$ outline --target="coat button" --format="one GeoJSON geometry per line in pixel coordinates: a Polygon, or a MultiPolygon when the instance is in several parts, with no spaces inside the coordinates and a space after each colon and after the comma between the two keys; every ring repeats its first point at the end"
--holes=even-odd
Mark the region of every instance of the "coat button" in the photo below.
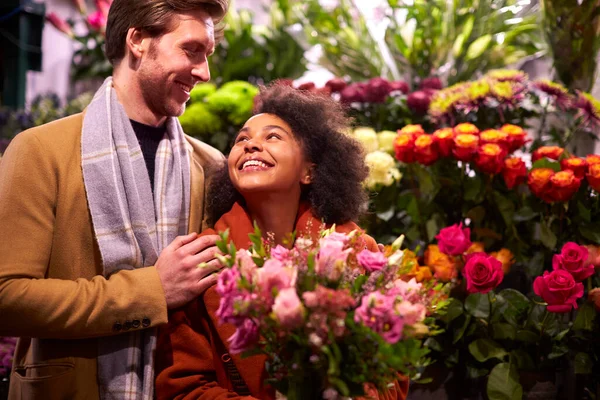
{"type": "Polygon", "coordinates": [[[148,318],[143,318],[142,321],[142,326],[145,327],[149,327],[151,323],[151,320],[148,318]]]}
{"type": "Polygon", "coordinates": [[[122,324],[118,322],[114,322],[116,323],[113,326],[113,331],[118,332],[122,330],[122,324]]]}
{"type": "Polygon", "coordinates": [[[132,325],[131,321],[126,321],[123,326],[123,329],[126,330],[127,330],[131,329],[132,325]]]}
{"type": "Polygon", "coordinates": [[[140,321],[136,319],[137,320],[133,320],[132,325],[132,327],[136,329],[140,327],[140,321]]]}

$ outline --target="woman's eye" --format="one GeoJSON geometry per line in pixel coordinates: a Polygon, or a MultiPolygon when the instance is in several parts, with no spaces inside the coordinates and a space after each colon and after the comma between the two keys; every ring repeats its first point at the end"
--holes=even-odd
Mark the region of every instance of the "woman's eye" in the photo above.
{"type": "Polygon", "coordinates": [[[247,137],[243,136],[242,137],[238,137],[235,141],[235,143],[239,143],[245,141],[249,140],[248,139],[247,137]]]}
{"type": "Polygon", "coordinates": [[[280,136],[279,135],[274,133],[270,133],[267,137],[267,139],[273,139],[271,138],[280,139],[280,136]]]}

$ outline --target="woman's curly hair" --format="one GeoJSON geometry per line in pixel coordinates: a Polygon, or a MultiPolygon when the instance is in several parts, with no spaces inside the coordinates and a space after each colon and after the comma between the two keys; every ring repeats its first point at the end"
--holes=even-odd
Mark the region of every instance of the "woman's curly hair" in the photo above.
{"type": "MultiPolygon", "coordinates": [[[[329,97],[296,89],[278,83],[262,88],[255,101],[254,115],[266,113],[275,115],[283,120],[290,126],[295,137],[299,141],[307,159],[315,165],[311,172],[312,178],[311,183],[303,188],[302,198],[309,201],[315,216],[330,224],[339,224],[357,220],[366,209],[368,197],[362,183],[368,177],[368,168],[364,161],[364,152],[359,142],[344,133],[349,129],[350,121],[341,105],[329,97]]],[[[238,201],[243,203],[243,199],[233,186],[229,178],[227,166],[217,172],[211,181],[208,193],[208,223],[213,224],[238,201]]]]}

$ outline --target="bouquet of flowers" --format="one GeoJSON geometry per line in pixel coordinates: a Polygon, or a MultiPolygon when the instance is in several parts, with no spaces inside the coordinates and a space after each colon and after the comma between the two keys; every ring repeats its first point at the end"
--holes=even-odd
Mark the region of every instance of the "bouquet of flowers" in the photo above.
{"type": "Polygon", "coordinates": [[[333,398],[364,395],[366,390],[376,389],[384,391],[402,374],[417,379],[429,361],[426,356],[430,350],[422,345],[422,337],[437,333],[433,315],[446,305],[446,287],[432,280],[426,283],[401,280],[403,253],[400,249],[402,237],[395,241],[385,254],[359,249],[363,241],[358,233],[343,234],[335,232],[333,228],[322,232],[318,242],[300,236],[289,249],[279,245],[274,247],[264,242],[258,229],[251,235],[252,247],[247,251],[236,251],[234,244],[227,245],[228,234],[224,233],[218,246],[225,255],[220,259],[227,267],[220,275],[217,286],[221,301],[217,315],[222,323],[232,323],[237,329],[230,341],[231,353],[265,354],[267,358],[266,368],[271,378],[270,384],[289,399],[333,398]]]}

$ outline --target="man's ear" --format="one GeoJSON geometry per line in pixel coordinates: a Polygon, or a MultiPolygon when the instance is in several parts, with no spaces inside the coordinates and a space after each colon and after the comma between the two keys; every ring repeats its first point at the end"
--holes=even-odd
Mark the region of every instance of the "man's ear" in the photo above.
{"type": "Polygon", "coordinates": [[[149,36],[139,29],[133,27],[128,30],[126,38],[126,47],[129,53],[137,59],[141,58],[143,54],[147,51],[147,47],[149,44],[149,36]]]}

